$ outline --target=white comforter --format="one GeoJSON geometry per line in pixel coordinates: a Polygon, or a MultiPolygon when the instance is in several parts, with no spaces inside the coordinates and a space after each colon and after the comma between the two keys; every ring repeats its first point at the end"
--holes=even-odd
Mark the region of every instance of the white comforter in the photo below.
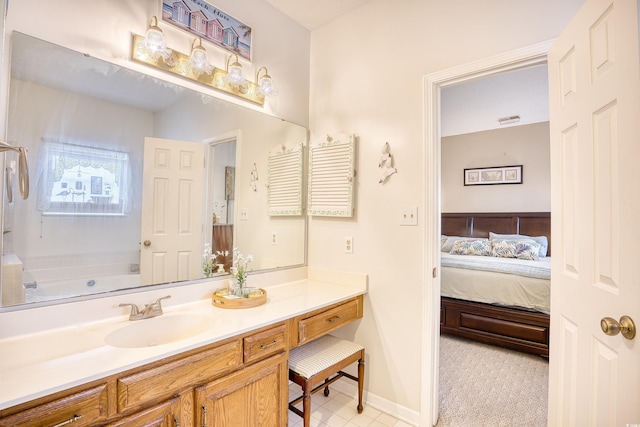
{"type": "Polygon", "coordinates": [[[442,253],[441,262],[442,267],[441,276],[441,296],[459,299],[513,307],[518,307],[548,313],[550,309],[550,256],[539,261],[531,261],[483,256],[452,255],[448,253],[442,253]]]}
{"type": "Polygon", "coordinates": [[[551,266],[550,257],[543,258],[538,261],[534,261],[511,258],[505,258],[485,256],[461,255],[453,255],[442,251],[441,262],[442,266],[489,271],[501,273],[512,274],[528,277],[543,279],[550,279],[551,266]]]}

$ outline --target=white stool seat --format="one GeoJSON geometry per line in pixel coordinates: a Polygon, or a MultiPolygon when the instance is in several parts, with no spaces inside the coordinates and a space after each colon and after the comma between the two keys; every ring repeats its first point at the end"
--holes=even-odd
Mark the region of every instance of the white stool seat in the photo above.
{"type": "Polygon", "coordinates": [[[307,379],[341,361],[357,352],[361,351],[364,347],[358,344],[328,335],[325,335],[300,347],[295,348],[290,351],[289,362],[289,368],[301,376],[307,379]]]}
{"type": "Polygon", "coordinates": [[[289,410],[302,417],[304,427],[310,427],[311,395],[324,388],[324,395],[329,396],[329,385],[344,377],[358,382],[358,400],[357,411],[362,414],[363,409],[362,401],[364,382],[364,365],[365,351],[364,347],[358,344],[328,335],[325,335],[294,349],[290,349],[289,360],[289,380],[303,387],[301,396],[289,402],[289,410]],[[342,370],[348,366],[358,362],[358,375],[354,376],[342,370]],[[294,406],[301,401],[303,402],[302,410],[294,406]]]}

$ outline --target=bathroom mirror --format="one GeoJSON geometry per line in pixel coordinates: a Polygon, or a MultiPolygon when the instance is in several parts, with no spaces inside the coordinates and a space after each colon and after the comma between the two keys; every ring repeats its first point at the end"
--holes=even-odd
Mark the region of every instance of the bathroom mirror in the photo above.
{"type": "MultiPolygon", "coordinates": [[[[56,303],[79,296],[99,294],[150,285],[202,279],[206,275],[202,268],[203,252],[207,246],[223,250],[237,249],[255,259],[249,266],[253,271],[304,264],[306,251],[306,216],[269,217],[266,191],[268,151],[275,145],[307,143],[308,132],[305,128],[210,95],[101,60],[16,32],[11,35],[11,67],[6,140],[13,145],[28,147],[32,188],[30,198],[7,201],[5,187],[3,209],[2,306],[56,303]],[[179,168],[191,167],[200,178],[173,178],[177,184],[171,184],[160,174],[150,175],[151,164],[161,167],[170,158],[179,158],[179,168]],[[178,250],[169,261],[158,261],[169,251],[155,246],[171,232],[181,238],[191,232],[191,250],[178,250]],[[185,156],[193,146],[201,157],[185,156]],[[148,147],[159,143],[159,152],[148,147]]],[[[7,174],[15,173],[16,158],[6,155],[7,174]]],[[[174,241],[168,241],[166,249],[180,246],[174,241]]],[[[232,255],[225,258],[227,272],[232,255]]]]}

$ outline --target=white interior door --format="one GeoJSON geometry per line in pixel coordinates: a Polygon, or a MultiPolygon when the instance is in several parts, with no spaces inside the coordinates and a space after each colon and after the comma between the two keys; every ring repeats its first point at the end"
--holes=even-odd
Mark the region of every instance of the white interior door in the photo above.
{"type": "Polygon", "coordinates": [[[201,266],[202,240],[202,210],[204,167],[204,144],[154,138],[145,138],[142,207],[140,272],[142,285],[154,284],[196,279],[202,277],[201,266]]]}
{"type": "Polygon", "coordinates": [[[640,84],[637,2],[630,0],[588,0],[549,51],[553,255],[552,260],[549,426],[623,426],[629,423],[640,423],[640,341],[619,335],[607,336],[601,329],[601,319],[608,317],[618,319],[625,314],[640,322],[640,263],[634,253],[640,238],[638,220],[640,213],[640,84]]]}

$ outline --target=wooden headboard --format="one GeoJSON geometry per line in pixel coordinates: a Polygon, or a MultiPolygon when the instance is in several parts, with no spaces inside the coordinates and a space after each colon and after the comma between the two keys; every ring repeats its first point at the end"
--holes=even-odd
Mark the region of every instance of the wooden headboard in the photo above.
{"type": "Polygon", "coordinates": [[[549,247],[547,256],[551,256],[551,218],[549,212],[527,212],[523,213],[441,213],[441,234],[451,236],[455,236],[489,238],[489,232],[503,234],[521,234],[531,236],[546,236],[549,242],[549,247]]]}

